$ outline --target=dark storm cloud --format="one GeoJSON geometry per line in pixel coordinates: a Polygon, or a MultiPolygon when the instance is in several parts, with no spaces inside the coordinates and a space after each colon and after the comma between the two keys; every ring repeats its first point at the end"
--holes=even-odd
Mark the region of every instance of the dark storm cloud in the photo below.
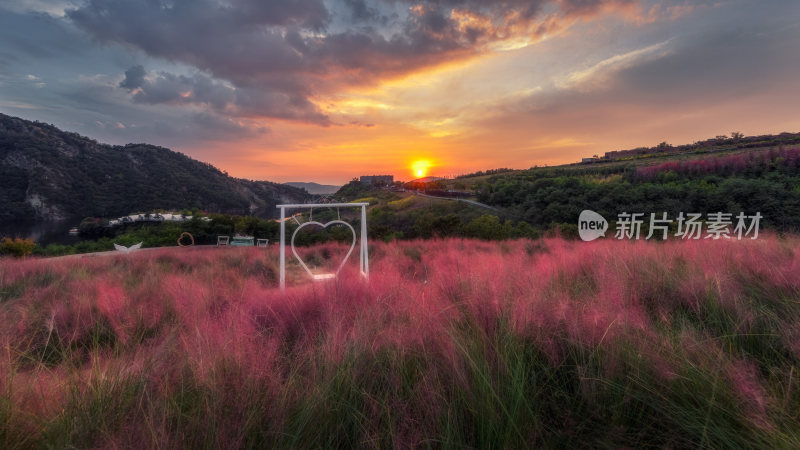
{"type": "Polygon", "coordinates": [[[296,89],[286,82],[283,89],[270,89],[247,87],[238,88],[201,74],[190,76],[178,75],[162,71],[148,74],[140,64],[127,70],[119,86],[128,90],[132,95],[134,101],[145,104],[204,105],[217,113],[251,117],[268,117],[306,121],[325,125],[328,119],[324,116],[313,112],[315,107],[304,96],[289,94],[296,89]]]}
{"type": "MultiPolygon", "coordinates": [[[[7,10],[0,3],[0,112],[34,120],[40,120],[108,142],[118,144],[147,141],[161,145],[180,147],[204,145],[209,142],[228,141],[265,135],[269,130],[262,122],[244,117],[228,117],[213,107],[195,108],[189,103],[153,107],[151,103],[130,100],[128,91],[148,85],[145,78],[158,77],[158,72],[147,72],[144,67],[130,66],[141,59],[147,66],[157,64],[148,58],[135,55],[132,51],[113,46],[98,46],[84,33],[65,20],[38,12],[19,12],[7,10]]],[[[222,105],[223,101],[218,99],[225,85],[208,77],[195,80],[190,75],[189,80],[195,96],[208,105],[222,105]]],[[[150,89],[151,100],[157,93],[150,89]]]]}
{"type": "MultiPolygon", "coordinates": [[[[347,17],[336,19],[321,0],[230,0],[227,4],[211,0],[176,0],[169,2],[118,0],[90,0],[79,8],[66,11],[69,19],[98,39],[140,49],[150,56],[191,65],[214,78],[230,81],[236,90],[235,94],[218,82],[204,77],[190,78],[160,73],[155,81],[135,78],[136,73],[127,74],[122,86],[134,92],[133,99],[142,102],[199,102],[230,111],[267,117],[289,118],[327,125],[328,119],[311,101],[315,95],[328,93],[343,87],[374,83],[384,78],[406,74],[421,68],[476,54],[494,41],[537,33],[535,24],[544,5],[555,0],[450,0],[413,2],[393,0],[368,4],[362,0],[342,0],[348,11],[347,17]],[[404,11],[404,16],[390,19],[392,8],[404,11]],[[390,32],[380,26],[391,20],[397,24],[390,32]],[[261,106],[253,104],[257,100],[268,102],[261,106]],[[202,94],[198,88],[203,82],[206,86],[202,94]]],[[[628,3],[622,0],[556,0],[566,16],[597,10],[598,6],[628,3]]]]}
{"type": "Polygon", "coordinates": [[[225,109],[235,98],[235,89],[217,82],[210,78],[199,74],[190,77],[163,72],[148,75],[143,66],[139,65],[131,68],[125,72],[125,79],[118,85],[132,92],[134,101],[142,103],[154,104],[163,103],[199,103],[209,105],[218,110],[225,109]]]}
{"type": "Polygon", "coordinates": [[[344,4],[351,10],[352,16],[355,20],[366,21],[378,19],[380,15],[377,9],[369,7],[364,0],[344,0],[344,4]]]}
{"type": "Polygon", "coordinates": [[[187,146],[256,137],[269,133],[269,128],[263,125],[245,118],[230,117],[210,111],[187,110],[180,108],[181,104],[154,109],[144,102],[122,102],[117,89],[112,85],[89,80],[85,80],[60,87],[58,94],[61,98],[56,103],[60,105],[62,115],[66,110],[69,115],[81,121],[67,128],[75,129],[104,141],[118,144],[146,141],[168,146],[187,146]]]}
{"type": "Polygon", "coordinates": [[[86,38],[75,34],[63,21],[44,13],[35,13],[19,14],[0,9],[0,41],[5,55],[29,59],[60,59],[66,57],[76,57],[86,53],[89,42],[86,38]]]}
{"type": "Polygon", "coordinates": [[[120,83],[120,87],[122,87],[130,90],[134,90],[143,86],[145,80],[144,79],[146,73],[144,67],[140,65],[138,65],[131,68],[125,72],[125,79],[120,83]]]}
{"type": "Polygon", "coordinates": [[[303,70],[306,65],[301,54],[294,50],[291,39],[287,39],[287,34],[296,32],[298,24],[306,24],[303,20],[285,18],[282,22],[278,22],[280,15],[266,20],[267,14],[249,16],[233,8],[221,8],[214,2],[203,0],[178,0],[170,7],[163,7],[157,2],[110,0],[94,0],[80,9],[68,11],[68,16],[77,24],[102,41],[115,42],[141,49],[149,55],[183,62],[228,78],[245,81],[272,73],[281,73],[303,70]],[[259,28],[254,26],[256,18],[265,17],[259,28]],[[274,24],[289,27],[289,31],[272,27],[274,24]]]}

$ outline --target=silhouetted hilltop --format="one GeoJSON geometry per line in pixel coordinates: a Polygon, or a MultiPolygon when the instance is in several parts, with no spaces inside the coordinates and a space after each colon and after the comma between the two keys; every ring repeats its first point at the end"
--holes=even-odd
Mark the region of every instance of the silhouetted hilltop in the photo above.
{"type": "Polygon", "coordinates": [[[304,191],[290,186],[264,181],[255,181],[233,178],[210,164],[198,161],[166,148],[146,144],[106,145],[75,133],[62,131],[54,126],[0,114],[0,222],[56,220],[73,217],[98,216],[116,216],[138,211],[191,208],[233,214],[251,214],[263,217],[275,217],[275,205],[281,202],[303,202],[309,195],[304,191]]]}

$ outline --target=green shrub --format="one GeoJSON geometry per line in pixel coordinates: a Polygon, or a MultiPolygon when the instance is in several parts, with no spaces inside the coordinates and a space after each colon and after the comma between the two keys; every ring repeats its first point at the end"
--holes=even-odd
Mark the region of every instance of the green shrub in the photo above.
{"type": "Polygon", "coordinates": [[[465,232],[466,236],[487,240],[499,240],[507,237],[506,233],[497,216],[485,214],[473,220],[465,226],[465,232]]]}

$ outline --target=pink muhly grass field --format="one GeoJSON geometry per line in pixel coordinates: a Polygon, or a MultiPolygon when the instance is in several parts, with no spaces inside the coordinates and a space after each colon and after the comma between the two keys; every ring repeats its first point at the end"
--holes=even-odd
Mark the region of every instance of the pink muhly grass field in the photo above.
{"type": "Polygon", "coordinates": [[[662,173],[669,172],[685,175],[736,174],[755,169],[765,170],[773,167],[795,172],[800,168],[800,148],[795,147],[789,148],[781,148],[758,152],[751,152],[740,154],[727,155],[677,161],[670,161],[658,164],[637,168],[636,174],[639,178],[651,179],[662,173]]]}
{"type": "MultiPolygon", "coordinates": [[[[458,239],[370,244],[370,281],[359,277],[357,250],[336,281],[310,282],[289,253],[288,289],[278,290],[278,248],[166,249],[117,256],[18,260],[0,259],[0,391],[0,448],[62,447],[481,447],[516,448],[523,446],[800,447],[800,238],[765,237],[754,241],[582,242],[553,239],[494,243],[458,239]]],[[[334,268],[347,248],[334,243],[302,250],[308,261],[334,268]]]]}

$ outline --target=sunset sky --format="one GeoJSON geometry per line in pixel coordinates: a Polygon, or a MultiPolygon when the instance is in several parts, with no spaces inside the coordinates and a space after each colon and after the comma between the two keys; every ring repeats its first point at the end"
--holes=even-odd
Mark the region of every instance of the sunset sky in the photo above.
{"type": "Polygon", "coordinates": [[[564,163],[607,151],[668,142],[677,145],[739,130],[746,135],[800,131],[800,0],[643,1],[629,0],[440,0],[436,1],[374,0],[3,0],[0,4],[0,112],[49,123],[112,144],[143,142],[169,147],[244,178],[341,184],[361,174],[392,174],[403,181],[415,178],[422,160],[426,174],[443,176],[501,167],[523,168],[564,163]]]}

